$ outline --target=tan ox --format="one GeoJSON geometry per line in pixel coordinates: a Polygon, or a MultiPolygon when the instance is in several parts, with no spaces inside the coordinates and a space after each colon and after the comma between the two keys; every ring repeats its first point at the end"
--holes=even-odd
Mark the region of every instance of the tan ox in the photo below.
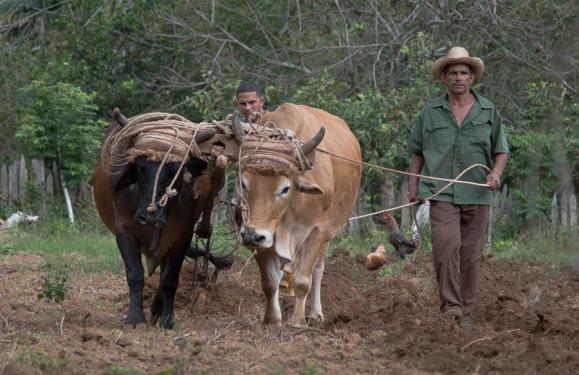
{"type": "MultiPolygon", "coordinates": [[[[293,326],[305,326],[305,304],[308,293],[312,291],[309,320],[323,321],[320,291],[326,253],[329,241],[345,223],[356,202],[362,171],[361,165],[315,151],[316,147],[356,161],[361,161],[361,153],[358,141],[343,120],[324,111],[303,105],[285,104],[264,115],[262,124],[269,123],[283,129],[291,129],[298,140],[310,140],[302,148],[308,159],[313,162],[313,169],[301,171],[296,162],[284,167],[284,158],[277,155],[268,156],[247,146],[248,152],[240,161],[242,201],[248,206],[240,230],[240,240],[246,247],[257,250],[255,255],[261,274],[262,288],[267,300],[264,320],[266,324],[281,325],[281,311],[279,301],[279,286],[284,270],[292,274],[295,293],[295,306],[289,324],[293,326]],[[278,165],[277,171],[263,165],[278,165]],[[324,138],[322,127],[326,129],[324,138]]],[[[274,150],[280,147],[273,145],[274,150]]]]}

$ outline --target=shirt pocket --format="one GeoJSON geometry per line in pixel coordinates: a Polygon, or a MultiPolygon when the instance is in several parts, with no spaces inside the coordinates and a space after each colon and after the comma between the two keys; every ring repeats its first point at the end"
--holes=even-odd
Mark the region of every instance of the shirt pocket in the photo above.
{"type": "Polygon", "coordinates": [[[464,129],[469,142],[471,144],[475,151],[484,151],[489,149],[491,144],[492,124],[490,120],[480,119],[482,120],[473,120],[470,126],[464,129]]]}
{"type": "Polygon", "coordinates": [[[445,120],[441,121],[434,121],[428,124],[426,131],[425,150],[433,149],[434,150],[443,151],[454,145],[455,137],[455,130],[449,121],[445,120]]]}

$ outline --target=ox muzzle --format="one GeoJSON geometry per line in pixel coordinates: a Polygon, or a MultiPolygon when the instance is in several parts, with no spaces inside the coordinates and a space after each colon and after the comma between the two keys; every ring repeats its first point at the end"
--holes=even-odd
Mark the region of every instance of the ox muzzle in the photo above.
{"type": "Polygon", "coordinates": [[[155,212],[151,212],[146,208],[141,208],[136,211],[135,217],[135,221],[143,225],[148,225],[158,229],[162,228],[166,225],[167,221],[164,208],[160,206],[155,212]]]}
{"type": "Polygon", "coordinates": [[[241,243],[245,246],[249,248],[270,248],[273,244],[273,235],[271,231],[262,229],[256,229],[249,226],[243,225],[240,231],[239,235],[241,243]]]}

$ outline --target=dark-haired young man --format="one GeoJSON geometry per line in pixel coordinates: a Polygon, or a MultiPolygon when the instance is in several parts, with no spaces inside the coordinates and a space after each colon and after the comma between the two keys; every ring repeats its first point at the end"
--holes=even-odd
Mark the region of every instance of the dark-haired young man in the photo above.
{"type": "Polygon", "coordinates": [[[238,111],[248,120],[248,117],[254,112],[263,113],[263,108],[265,101],[261,88],[255,83],[248,81],[242,81],[237,88],[235,104],[238,111]]]}

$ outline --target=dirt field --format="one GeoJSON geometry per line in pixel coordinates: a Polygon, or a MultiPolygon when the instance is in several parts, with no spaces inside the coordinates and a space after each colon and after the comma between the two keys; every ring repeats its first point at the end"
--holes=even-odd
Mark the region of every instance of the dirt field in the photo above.
{"type": "MultiPolygon", "coordinates": [[[[124,277],[111,274],[77,274],[67,283],[71,286],[63,307],[36,298],[42,287],[42,257],[36,254],[21,253],[4,256],[0,261],[0,374],[137,374],[222,374],[261,373],[270,374],[465,373],[564,374],[579,373],[579,274],[572,271],[555,272],[549,268],[496,259],[485,259],[482,266],[479,299],[474,316],[477,325],[467,331],[439,317],[435,286],[428,255],[418,256],[403,263],[404,272],[387,280],[365,270],[361,262],[338,250],[327,262],[322,290],[326,321],[320,326],[305,329],[265,328],[260,324],[264,306],[256,264],[252,260],[238,278],[243,261],[238,261],[234,270],[221,274],[216,285],[192,307],[188,290],[191,284],[192,264],[186,264],[177,298],[175,331],[160,332],[156,327],[123,328],[122,323],[128,307],[128,293],[124,277]]],[[[157,279],[153,277],[147,281],[145,304],[148,308],[157,279]]],[[[282,302],[285,319],[293,302],[285,298],[282,302]]]]}

